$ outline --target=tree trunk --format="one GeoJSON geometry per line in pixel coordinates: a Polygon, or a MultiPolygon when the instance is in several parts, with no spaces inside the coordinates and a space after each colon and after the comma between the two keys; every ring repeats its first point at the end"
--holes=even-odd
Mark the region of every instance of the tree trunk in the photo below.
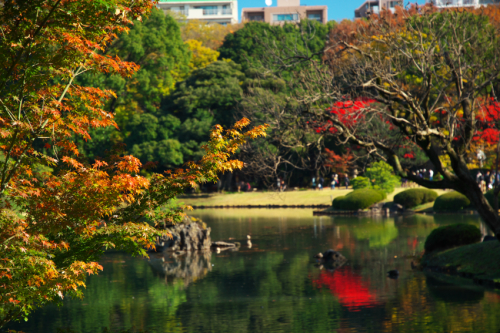
{"type": "Polygon", "coordinates": [[[466,196],[474,206],[482,219],[494,233],[498,240],[500,241],[500,221],[498,217],[498,212],[495,212],[493,208],[489,204],[481,190],[475,181],[468,180],[464,180],[458,187],[460,192],[466,196]]]}

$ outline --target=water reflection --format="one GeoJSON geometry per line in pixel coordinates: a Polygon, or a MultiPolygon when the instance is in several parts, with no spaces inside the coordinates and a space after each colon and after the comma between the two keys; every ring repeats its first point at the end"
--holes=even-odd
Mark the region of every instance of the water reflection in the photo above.
{"type": "Polygon", "coordinates": [[[193,282],[206,276],[212,269],[211,259],[212,253],[211,251],[193,251],[179,254],[169,252],[165,252],[160,254],[152,254],[150,258],[149,263],[154,273],[164,278],[165,282],[170,283],[174,283],[178,280],[181,280],[186,287],[193,282]]]}
{"type": "Polygon", "coordinates": [[[439,276],[427,276],[426,281],[427,287],[430,293],[436,300],[440,300],[445,301],[451,303],[479,303],[484,297],[485,293],[483,289],[476,287],[469,287],[469,288],[459,285],[455,284],[439,278],[439,276]]]}
{"type": "Polygon", "coordinates": [[[380,304],[377,300],[376,292],[370,285],[369,281],[363,281],[362,277],[354,272],[348,267],[344,267],[334,271],[322,271],[316,279],[312,279],[313,286],[320,288],[328,288],[339,300],[342,305],[351,311],[359,311],[363,308],[373,307],[380,304]]]}
{"type": "Polygon", "coordinates": [[[58,327],[71,327],[76,332],[99,332],[104,327],[118,329],[134,327],[152,332],[432,332],[498,332],[500,328],[500,294],[469,285],[460,285],[410,270],[411,256],[419,254],[423,249],[426,236],[437,226],[460,221],[480,225],[479,218],[472,216],[417,216],[386,219],[313,217],[310,210],[214,210],[210,211],[194,211],[195,216],[201,218],[212,227],[212,238],[218,240],[237,240],[244,244],[247,235],[251,235],[253,247],[243,246],[239,252],[192,254],[183,257],[157,256],[148,261],[119,254],[107,254],[103,261],[104,273],[88,278],[84,300],[65,300],[63,307],[46,307],[36,312],[27,323],[10,326],[27,333],[56,332],[58,327]],[[317,269],[313,255],[329,249],[340,251],[349,260],[344,266],[332,271],[317,269]],[[387,278],[387,271],[396,269],[401,273],[398,280],[387,278]]]}

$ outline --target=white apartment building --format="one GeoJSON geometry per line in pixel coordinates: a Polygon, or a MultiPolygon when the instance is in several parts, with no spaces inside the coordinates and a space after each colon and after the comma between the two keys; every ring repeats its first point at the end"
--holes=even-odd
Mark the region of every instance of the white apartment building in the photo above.
{"type": "Polygon", "coordinates": [[[157,6],[160,9],[166,12],[171,11],[184,15],[189,20],[195,19],[226,25],[224,24],[238,23],[238,13],[237,0],[227,0],[223,1],[213,0],[160,0],[157,6]]]}
{"type": "Polygon", "coordinates": [[[432,3],[436,6],[440,8],[453,7],[477,7],[483,5],[495,4],[499,4],[500,0],[427,0],[428,3],[432,3]]]}

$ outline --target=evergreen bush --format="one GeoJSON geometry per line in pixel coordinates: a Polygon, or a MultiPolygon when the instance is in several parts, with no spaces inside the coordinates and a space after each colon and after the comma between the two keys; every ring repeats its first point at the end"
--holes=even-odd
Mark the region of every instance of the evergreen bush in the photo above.
{"type": "Polygon", "coordinates": [[[461,210],[465,208],[471,204],[468,198],[462,194],[457,192],[451,192],[442,195],[437,198],[434,203],[433,209],[436,211],[454,211],[461,210]]]}
{"type": "Polygon", "coordinates": [[[332,203],[332,208],[340,210],[352,210],[365,209],[380,201],[384,200],[386,198],[386,194],[383,191],[371,189],[361,189],[359,190],[355,190],[345,196],[335,198],[332,203]]]}
{"type": "Polygon", "coordinates": [[[435,191],[429,189],[423,188],[416,188],[412,189],[408,189],[398,194],[394,197],[394,202],[401,205],[406,209],[415,207],[422,204],[430,202],[435,201],[438,195],[435,191]]]}
{"type": "Polygon", "coordinates": [[[354,190],[371,188],[372,185],[371,184],[370,179],[366,177],[359,176],[353,179],[352,179],[351,183],[354,190]]]}
{"type": "Polygon", "coordinates": [[[431,252],[431,251],[448,249],[454,247],[476,243],[481,240],[481,232],[476,226],[468,224],[453,224],[451,225],[443,226],[433,230],[426,240],[424,248],[426,252],[431,252]]]}

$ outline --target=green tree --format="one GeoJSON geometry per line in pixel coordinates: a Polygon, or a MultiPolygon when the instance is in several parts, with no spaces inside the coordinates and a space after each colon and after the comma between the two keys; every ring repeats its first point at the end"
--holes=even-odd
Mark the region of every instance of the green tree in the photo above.
{"type": "MultiPolygon", "coordinates": [[[[110,150],[115,143],[127,143],[130,152],[137,140],[129,137],[139,132],[139,137],[151,141],[159,140],[154,146],[168,146],[171,150],[178,146],[168,135],[156,135],[156,129],[160,126],[166,128],[162,134],[166,134],[176,127],[176,119],[156,119],[156,112],[160,105],[162,98],[170,93],[177,82],[187,76],[190,71],[191,52],[188,45],[183,42],[179,26],[174,18],[153,7],[150,17],[142,22],[135,22],[128,33],[121,33],[117,40],[112,43],[105,55],[117,56],[125,60],[137,63],[141,67],[132,78],[125,78],[112,73],[85,73],[76,81],[82,85],[109,89],[115,92],[116,96],[110,99],[105,109],[115,114],[115,118],[120,130],[113,128],[96,129],[91,131],[92,141],[79,140],[79,146],[84,156],[90,159],[104,156],[106,150],[110,150]]],[[[171,159],[175,164],[183,162],[175,152],[171,159]]],[[[135,151],[142,151],[149,148],[145,147],[137,147],[135,151]]],[[[157,151],[157,148],[150,148],[149,151],[157,151]]]]}
{"type": "Polygon", "coordinates": [[[196,70],[184,81],[177,84],[174,92],[165,98],[158,117],[162,119],[176,119],[178,126],[173,129],[172,134],[182,145],[181,152],[184,159],[196,159],[200,157],[200,146],[205,141],[212,126],[217,123],[225,126],[233,122],[236,116],[235,111],[238,103],[242,98],[244,82],[246,78],[239,65],[231,61],[217,61],[202,69],[196,70]]]}
{"type": "Polygon", "coordinates": [[[263,58],[271,51],[270,47],[279,48],[283,49],[283,46],[295,49],[298,45],[298,50],[302,52],[307,52],[316,59],[320,59],[323,50],[325,46],[327,34],[335,25],[335,21],[331,21],[325,24],[315,21],[303,20],[298,24],[285,23],[283,26],[277,25],[272,25],[262,22],[250,22],[245,24],[243,28],[231,34],[227,35],[222,45],[218,50],[220,53],[220,59],[230,59],[242,65],[244,69],[258,65],[263,58]]]}
{"type": "Polygon", "coordinates": [[[372,167],[368,168],[365,173],[364,176],[370,180],[372,188],[381,190],[387,193],[392,193],[396,186],[400,185],[400,177],[393,175],[394,172],[391,166],[387,163],[383,161],[379,161],[374,163],[373,163],[372,167]]]}

